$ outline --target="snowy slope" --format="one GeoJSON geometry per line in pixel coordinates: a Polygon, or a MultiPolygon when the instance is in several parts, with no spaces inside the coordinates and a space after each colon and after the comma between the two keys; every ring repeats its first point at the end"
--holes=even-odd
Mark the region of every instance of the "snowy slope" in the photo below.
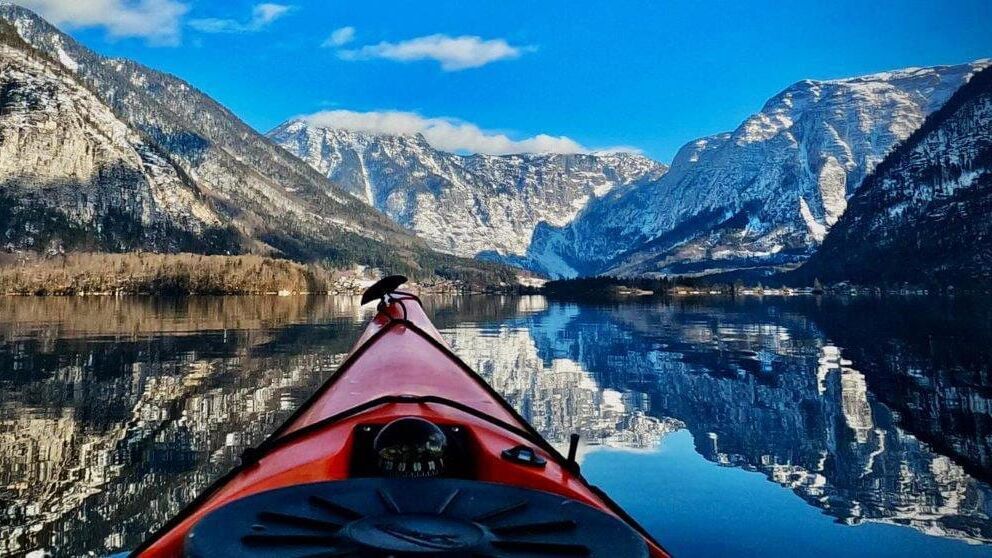
{"type": "Polygon", "coordinates": [[[669,172],[659,180],[622,190],[593,203],[568,227],[542,230],[528,251],[532,259],[564,261],[578,273],[642,274],[646,273],[695,274],[734,269],[793,265],[808,258],[846,209],[847,201],[868,172],[900,141],[921,125],[925,117],[941,106],[976,70],[989,64],[987,60],[969,64],[907,69],[833,81],[800,81],[770,99],[760,112],[747,119],[734,131],[689,142],[677,155],[669,172]]]}
{"type": "Polygon", "coordinates": [[[140,248],[170,251],[183,250],[216,251],[231,248],[219,215],[201,199],[196,188],[164,154],[121,120],[62,65],[40,54],[23,42],[12,27],[0,20],[0,226],[0,239],[4,248],[56,252],[75,247],[115,250],[140,248]]]}
{"type": "Polygon", "coordinates": [[[819,251],[799,272],[803,276],[831,281],[848,280],[862,283],[899,282],[953,284],[992,284],[992,67],[976,75],[918,130],[884,160],[851,199],[848,210],[827,237],[819,251]]]}
{"type": "Polygon", "coordinates": [[[628,153],[584,154],[459,155],[434,149],[422,136],[393,135],[311,126],[304,118],[286,122],[269,133],[269,137],[363,201],[379,209],[441,251],[467,256],[489,253],[489,257],[524,255],[535,228],[541,222],[562,226],[570,222],[590,200],[606,194],[616,187],[660,176],[666,170],[664,166],[642,156],[628,153]]]}

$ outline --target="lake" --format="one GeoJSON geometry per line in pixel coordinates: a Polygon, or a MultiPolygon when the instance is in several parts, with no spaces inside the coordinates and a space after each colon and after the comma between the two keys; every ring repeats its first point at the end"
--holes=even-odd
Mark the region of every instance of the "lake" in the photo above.
{"type": "MultiPolygon", "coordinates": [[[[651,299],[601,305],[554,302],[541,297],[439,296],[425,299],[427,311],[458,355],[477,370],[555,445],[564,446],[571,432],[581,433],[583,474],[610,494],[677,556],[992,556],[992,304],[982,299],[909,297],[841,297],[651,299]]],[[[0,555],[101,555],[132,547],[236,462],[242,450],[262,439],[334,371],[372,311],[350,297],[66,298],[0,298],[0,498],[6,511],[0,523],[0,555]]]]}

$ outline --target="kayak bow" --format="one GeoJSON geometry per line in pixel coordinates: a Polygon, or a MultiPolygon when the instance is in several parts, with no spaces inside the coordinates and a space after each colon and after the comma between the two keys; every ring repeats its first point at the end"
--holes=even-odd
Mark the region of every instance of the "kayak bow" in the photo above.
{"type": "Polygon", "coordinates": [[[241,465],[216,482],[131,554],[140,557],[295,556],[596,556],[667,557],[666,551],[614,502],[583,478],[574,459],[574,441],[567,459],[553,447],[452,351],[429,321],[416,295],[395,291],[403,278],[390,276],[370,288],[366,296],[380,299],[378,311],[337,372],[270,437],[243,455],[241,465]]]}

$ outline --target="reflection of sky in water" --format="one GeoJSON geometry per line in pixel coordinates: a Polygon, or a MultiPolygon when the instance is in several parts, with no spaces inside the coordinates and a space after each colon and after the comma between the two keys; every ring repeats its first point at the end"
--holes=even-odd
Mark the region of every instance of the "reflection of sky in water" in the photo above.
{"type": "MultiPolygon", "coordinates": [[[[989,478],[987,388],[980,379],[989,362],[987,329],[965,327],[974,316],[959,319],[946,348],[939,339],[947,324],[947,309],[916,309],[912,323],[904,324],[905,306],[864,309],[848,305],[820,306],[797,301],[592,307],[549,303],[540,297],[440,297],[428,300],[428,309],[457,353],[484,376],[553,443],[563,447],[572,431],[583,434],[583,470],[679,554],[792,554],[797,547],[819,555],[992,554],[992,546],[963,544],[992,539],[992,490],[972,477],[989,478]]],[[[183,302],[125,299],[0,299],[0,490],[12,520],[0,526],[0,553],[42,546],[67,555],[133,546],[142,532],[164,520],[276,425],[335,369],[369,313],[350,298],[207,298],[183,302]]]]}
{"type": "Polygon", "coordinates": [[[650,532],[658,534],[668,550],[676,556],[862,556],[902,558],[908,556],[988,556],[989,546],[966,545],[956,540],[929,536],[920,531],[886,524],[866,523],[854,527],[841,523],[767,480],[763,475],[737,468],[720,467],[696,453],[691,433],[683,430],[666,437],[660,450],[653,453],[632,454],[623,452],[598,453],[588,457],[583,466],[584,474],[608,493],[638,519],[650,532]],[[633,471],[638,474],[617,474],[633,471]]]}

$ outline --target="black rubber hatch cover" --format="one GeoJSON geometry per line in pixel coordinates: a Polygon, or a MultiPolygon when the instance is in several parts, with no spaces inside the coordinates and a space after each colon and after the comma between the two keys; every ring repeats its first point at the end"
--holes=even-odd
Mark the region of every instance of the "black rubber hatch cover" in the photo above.
{"type": "Polygon", "coordinates": [[[646,558],[649,554],[644,540],[629,526],[613,516],[584,504],[544,492],[482,482],[453,479],[390,479],[370,478],[292,486],[243,498],[215,510],[198,522],[186,538],[185,556],[198,558],[234,556],[257,557],[374,557],[397,556],[534,557],[573,556],[646,558]]]}

